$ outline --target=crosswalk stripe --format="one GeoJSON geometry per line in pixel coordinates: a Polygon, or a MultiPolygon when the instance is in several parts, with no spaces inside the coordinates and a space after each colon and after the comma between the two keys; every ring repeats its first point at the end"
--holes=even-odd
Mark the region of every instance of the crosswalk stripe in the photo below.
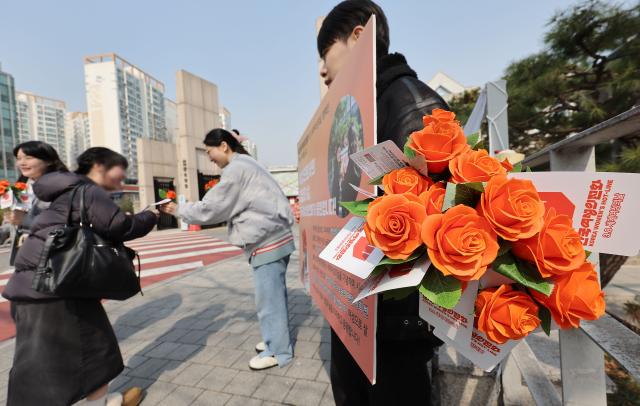
{"type": "Polygon", "coordinates": [[[224,242],[207,242],[209,243],[193,244],[193,245],[173,246],[165,248],[153,250],[146,250],[140,252],[141,257],[147,256],[151,254],[154,254],[166,252],[180,251],[180,250],[200,248],[207,247],[217,247],[225,245],[227,246],[231,245],[225,242],[224,242]]]}
{"type": "Polygon", "coordinates": [[[215,238],[209,234],[199,233],[196,234],[175,234],[160,236],[147,236],[139,238],[132,241],[157,241],[176,240],[177,238],[181,239],[186,238],[202,238],[200,237],[215,238]]]}
{"type": "Polygon", "coordinates": [[[184,253],[162,256],[150,258],[145,258],[141,259],[141,264],[145,264],[177,259],[194,257],[213,254],[218,253],[236,251],[240,251],[239,248],[232,246],[228,247],[218,248],[217,249],[203,250],[184,253]]]}
{"type": "Polygon", "coordinates": [[[142,270],[141,277],[144,280],[145,277],[153,276],[162,274],[167,273],[185,270],[192,270],[204,266],[204,263],[201,261],[195,261],[197,262],[192,262],[155,268],[152,268],[148,270],[142,270]]]}
{"type": "Polygon", "coordinates": [[[169,246],[177,244],[188,244],[192,243],[209,241],[214,242],[222,241],[215,239],[202,237],[197,239],[180,239],[176,241],[157,242],[131,243],[124,244],[132,248],[140,248],[160,246],[169,246]]]}

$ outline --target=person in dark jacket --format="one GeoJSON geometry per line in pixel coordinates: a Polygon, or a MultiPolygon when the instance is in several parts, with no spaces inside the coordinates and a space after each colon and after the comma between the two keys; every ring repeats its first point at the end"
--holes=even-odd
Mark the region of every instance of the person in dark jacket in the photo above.
{"type": "MultiPolygon", "coordinates": [[[[430,405],[430,382],[427,364],[432,357],[435,348],[442,343],[431,333],[430,328],[418,315],[419,298],[417,292],[402,300],[384,300],[379,296],[377,318],[377,385],[371,385],[335,332],[331,331],[331,354],[332,358],[330,374],[334,398],[338,406],[349,405],[430,405]]],[[[449,109],[445,101],[433,90],[418,79],[416,74],[409,66],[404,56],[398,53],[389,54],[389,32],[386,16],[378,5],[368,0],[349,0],[339,3],[325,18],[319,31],[317,41],[318,51],[323,62],[320,74],[329,87],[339,72],[372,14],[376,15],[377,82],[377,142],[391,140],[402,150],[409,134],[423,128],[422,117],[437,108],[449,109]]]]}
{"type": "MultiPolygon", "coordinates": [[[[27,194],[33,194],[32,187],[33,183],[46,173],[56,171],[68,171],[67,167],[61,160],[56,150],[50,145],[41,141],[27,141],[16,146],[13,151],[14,156],[16,160],[16,165],[20,175],[18,182],[22,182],[28,185],[27,194]]],[[[29,233],[30,226],[34,219],[40,212],[48,207],[49,203],[32,196],[28,210],[27,212],[22,205],[17,205],[9,214],[9,222],[16,227],[15,234],[10,259],[10,265],[14,265],[15,258],[18,249],[26,239],[29,233]]]]}
{"type": "MultiPolygon", "coordinates": [[[[23,182],[28,184],[28,192],[31,192],[32,184],[45,174],[49,172],[58,171],[67,171],[67,167],[61,160],[56,150],[50,145],[41,141],[27,141],[16,146],[13,151],[17,168],[21,175],[18,181],[23,182]]],[[[35,198],[31,201],[31,207],[26,211],[20,207],[14,208],[9,214],[9,222],[16,227],[15,240],[12,247],[10,265],[14,264],[15,256],[19,247],[28,235],[31,224],[34,218],[44,209],[48,208],[48,203],[35,198]]]]}
{"type": "MultiPolygon", "coordinates": [[[[126,215],[111,199],[107,191],[119,190],[127,167],[127,161],[123,156],[105,148],[91,148],[79,156],[77,173],[56,171],[45,174],[34,183],[33,190],[38,199],[51,204],[32,221],[29,236],[19,251],[15,261],[15,270],[2,295],[11,301],[15,308],[16,336],[14,361],[9,378],[7,406],[69,405],[86,397],[85,405],[106,405],[107,386],[124,368],[116,336],[99,299],[73,299],[57,297],[38,292],[30,287],[48,232],[66,224],[70,206],[72,223],[79,224],[79,195],[70,203],[73,189],[85,184],[85,201],[88,217],[95,233],[108,240],[118,242],[139,238],[151,231],[157,222],[157,213],[145,212],[135,215],[126,215]]],[[[139,404],[139,389],[123,401],[122,396],[109,404],[139,404]]]]}

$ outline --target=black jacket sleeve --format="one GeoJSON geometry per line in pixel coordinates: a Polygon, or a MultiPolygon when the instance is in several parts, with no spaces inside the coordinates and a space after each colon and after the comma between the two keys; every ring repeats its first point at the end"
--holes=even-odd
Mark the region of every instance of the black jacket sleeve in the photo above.
{"type": "Polygon", "coordinates": [[[88,185],[85,192],[86,205],[89,219],[95,232],[102,237],[114,242],[122,242],[142,237],[150,232],[157,222],[157,216],[152,212],[144,212],[134,215],[126,214],[115,204],[104,190],[96,185],[88,185]]]}

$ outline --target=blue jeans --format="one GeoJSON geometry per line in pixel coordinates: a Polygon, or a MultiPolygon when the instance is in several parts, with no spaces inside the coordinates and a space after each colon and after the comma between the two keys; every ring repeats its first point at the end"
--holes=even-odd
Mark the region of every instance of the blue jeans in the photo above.
{"type": "Polygon", "coordinates": [[[287,303],[286,272],[289,261],[289,255],[279,260],[256,267],[254,267],[255,299],[262,337],[266,345],[266,350],[260,354],[260,357],[275,356],[281,368],[290,362],[293,357],[293,351],[290,332],[287,303]]]}

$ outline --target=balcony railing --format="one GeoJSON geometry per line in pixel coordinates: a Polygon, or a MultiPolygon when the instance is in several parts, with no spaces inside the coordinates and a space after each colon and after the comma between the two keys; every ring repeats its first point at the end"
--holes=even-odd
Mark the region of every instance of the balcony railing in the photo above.
{"type": "MultiPolygon", "coordinates": [[[[607,405],[604,354],[607,354],[621,365],[636,381],[640,381],[640,336],[609,315],[605,315],[601,319],[591,322],[583,322],[580,329],[572,330],[560,330],[559,337],[562,396],[559,395],[551,381],[546,375],[534,353],[524,339],[509,355],[518,367],[502,374],[503,390],[508,391],[511,383],[520,378],[525,382],[535,403],[544,406],[563,405],[600,406],[607,405]],[[521,376],[514,376],[514,369],[521,376]]],[[[640,134],[640,105],[630,110],[579,133],[547,147],[525,159],[524,164],[533,168],[547,167],[552,171],[595,171],[595,146],[616,139],[640,134]]],[[[599,256],[591,254],[595,259],[599,256]]]]}

